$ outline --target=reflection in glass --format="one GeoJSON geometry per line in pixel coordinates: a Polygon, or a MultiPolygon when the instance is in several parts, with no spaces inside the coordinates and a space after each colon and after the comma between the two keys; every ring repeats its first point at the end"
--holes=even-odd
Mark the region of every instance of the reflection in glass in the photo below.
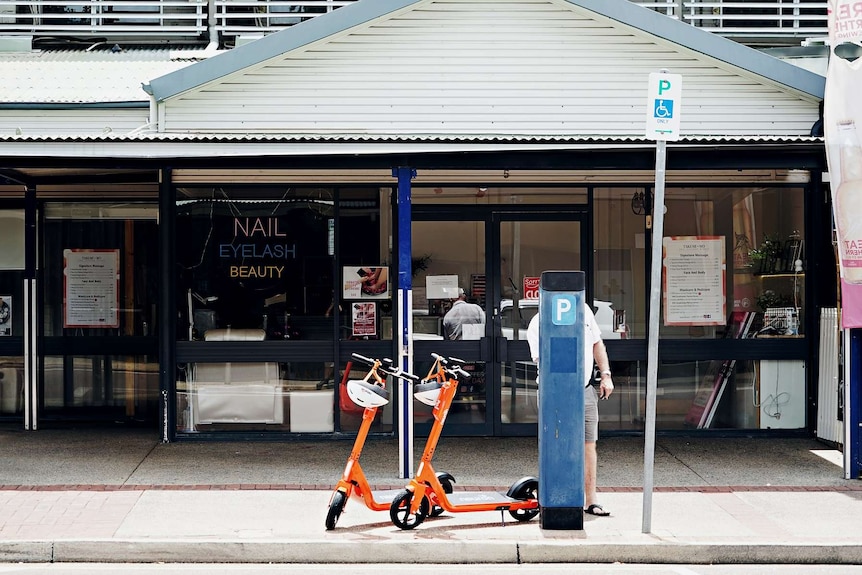
{"type": "Polygon", "coordinates": [[[43,401],[47,416],[53,409],[78,408],[104,408],[108,411],[112,410],[119,416],[142,420],[147,419],[154,420],[158,406],[159,390],[158,358],[147,356],[46,356],[44,360],[43,383],[43,401]]]}
{"type": "Polygon", "coordinates": [[[17,356],[0,357],[0,416],[7,416],[20,415],[23,413],[24,388],[24,381],[23,377],[24,365],[23,357],[17,356]]]}
{"type": "MultiPolygon", "coordinates": [[[[464,370],[471,374],[470,378],[460,380],[458,388],[446,420],[446,424],[478,424],[486,422],[486,382],[485,378],[486,366],[482,363],[462,363],[464,370]]],[[[433,406],[428,406],[414,399],[414,423],[433,423],[433,406]]],[[[415,373],[424,377],[432,367],[432,361],[421,361],[417,360],[414,365],[415,373]]]]}
{"type": "MultiPolygon", "coordinates": [[[[737,429],[741,430],[764,429],[800,429],[805,427],[805,363],[797,360],[694,360],[690,361],[664,361],[659,365],[656,395],[656,430],[737,429]]],[[[643,430],[646,416],[645,405],[647,378],[646,362],[611,362],[615,387],[611,400],[599,402],[600,429],[613,430],[643,430]]]]}
{"type": "MultiPolygon", "coordinates": [[[[322,383],[320,376],[321,365],[317,362],[263,362],[199,362],[177,365],[177,430],[184,433],[211,432],[277,431],[309,433],[326,433],[335,430],[335,412],[333,404],[333,392],[337,395],[342,427],[354,431],[361,420],[361,412],[340,389],[348,378],[362,378],[365,374],[361,366],[351,365],[348,372],[339,371],[336,383],[322,383]]],[[[380,409],[374,431],[384,431],[391,429],[391,407],[380,409]]]]}

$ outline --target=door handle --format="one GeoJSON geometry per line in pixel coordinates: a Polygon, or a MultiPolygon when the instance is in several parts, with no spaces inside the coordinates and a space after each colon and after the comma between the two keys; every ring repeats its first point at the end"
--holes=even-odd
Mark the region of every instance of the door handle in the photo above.
{"type": "Polygon", "coordinates": [[[496,361],[502,363],[506,363],[508,360],[508,339],[502,336],[497,336],[499,337],[495,337],[496,357],[496,361]]]}

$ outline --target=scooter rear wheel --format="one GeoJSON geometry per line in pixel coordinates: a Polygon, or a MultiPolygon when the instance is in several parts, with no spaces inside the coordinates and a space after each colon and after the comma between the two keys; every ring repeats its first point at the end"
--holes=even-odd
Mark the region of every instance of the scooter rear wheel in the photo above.
{"type": "MultiPolygon", "coordinates": [[[[513,498],[521,500],[538,500],[538,482],[530,481],[519,486],[511,495],[513,498]]],[[[523,522],[529,521],[539,514],[539,506],[529,509],[509,509],[510,515],[518,521],[523,522]]]]}
{"type": "MultiPolygon", "coordinates": [[[[444,493],[449,494],[453,493],[454,489],[453,484],[454,478],[446,472],[437,472],[437,476],[443,488],[444,493]]],[[[431,506],[431,511],[428,517],[434,518],[440,516],[445,510],[440,506],[435,504],[431,506]]]]}
{"type": "Polygon", "coordinates": [[[390,517],[394,525],[403,530],[410,530],[421,524],[428,515],[430,506],[428,499],[424,495],[416,514],[410,514],[410,507],[414,493],[405,489],[395,497],[390,507],[390,517]]]}
{"type": "Polygon", "coordinates": [[[347,499],[346,493],[338,491],[334,493],[330,503],[325,522],[326,530],[333,530],[345,506],[347,499]]]}

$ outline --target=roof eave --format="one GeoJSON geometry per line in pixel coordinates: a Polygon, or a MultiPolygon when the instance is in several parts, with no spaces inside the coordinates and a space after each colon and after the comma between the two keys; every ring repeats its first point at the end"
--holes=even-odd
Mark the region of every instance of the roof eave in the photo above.
{"type": "Polygon", "coordinates": [[[339,8],[329,13],[313,18],[200,62],[152,80],[144,86],[144,90],[155,97],[156,101],[162,101],[181,93],[288,52],[414,4],[422,0],[377,0],[373,2],[358,1],[339,8]]]}

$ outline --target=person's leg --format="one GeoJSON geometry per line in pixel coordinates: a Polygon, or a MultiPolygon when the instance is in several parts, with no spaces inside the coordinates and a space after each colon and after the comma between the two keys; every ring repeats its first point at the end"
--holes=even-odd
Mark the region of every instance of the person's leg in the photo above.
{"type": "Polygon", "coordinates": [[[585,503],[585,509],[587,509],[592,505],[597,504],[596,497],[596,480],[597,474],[596,470],[597,462],[597,456],[596,441],[587,441],[585,444],[584,483],[585,503]]]}

